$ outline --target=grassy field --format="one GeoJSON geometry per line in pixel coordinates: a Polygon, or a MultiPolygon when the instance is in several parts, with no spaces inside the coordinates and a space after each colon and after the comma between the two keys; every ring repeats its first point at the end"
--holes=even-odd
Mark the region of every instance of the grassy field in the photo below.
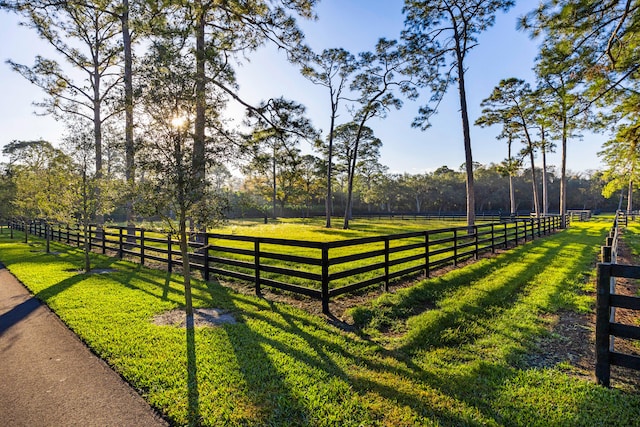
{"type": "MultiPolygon", "coordinates": [[[[253,276],[255,261],[253,241],[233,240],[233,237],[241,236],[290,240],[299,240],[307,242],[334,242],[366,237],[430,231],[429,258],[431,265],[454,254],[452,239],[454,235],[452,228],[458,228],[457,236],[461,240],[467,233],[462,221],[384,219],[376,221],[368,219],[355,220],[351,229],[326,229],[322,218],[309,219],[280,219],[267,224],[255,222],[230,222],[219,228],[210,230],[212,234],[208,239],[210,257],[217,257],[211,263],[214,267],[253,276]],[[234,260],[245,263],[245,267],[233,264],[234,260]]],[[[313,281],[308,280],[309,273],[320,277],[322,270],[320,263],[322,252],[320,248],[263,243],[259,244],[261,252],[266,253],[260,260],[262,266],[290,269],[307,275],[298,278],[294,273],[286,275],[271,271],[262,271],[262,278],[315,289],[321,289],[320,279],[313,281]],[[276,259],[279,255],[305,257],[311,259],[306,263],[276,259]]],[[[334,260],[339,258],[377,251],[380,255],[343,263],[331,264],[329,268],[330,275],[377,264],[381,267],[344,278],[332,278],[329,284],[330,290],[354,283],[383,277],[385,256],[381,254],[385,247],[383,240],[376,242],[329,249],[329,259],[334,260]]],[[[419,269],[425,265],[425,236],[392,239],[389,243],[392,252],[389,256],[391,274],[411,268],[419,269]],[[417,256],[416,260],[399,262],[411,256],[417,256]],[[418,245],[413,249],[399,249],[408,245],[418,245]]],[[[167,234],[149,229],[144,232],[145,255],[166,260],[167,234]]],[[[521,240],[524,232],[524,222],[496,225],[496,244],[502,244],[501,232],[513,236],[518,226],[521,240]]],[[[107,247],[117,248],[121,230],[107,228],[107,247]]],[[[489,225],[479,227],[480,239],[488,239],[489,225]]],[[[174,236],[173,247],[174,253],[179,245],[174,236]]],[[[467,247],[457,253],[473,251],[473,248],[467,247]]],[[[527,238],[531,239],[531,224],[527,230],[527,238]]],[[[133,246],[132,251],[139,254],[141,250],[133,246]]],[[[491,244],[485,242],[480,245],[481,249],[491,244]]],[[[177,262],[181,258],[174,254],[172,258],[177,262]]],[[[160,224],[145,224],[149,228],[160,224]]],[[[141,229],[136,234],[140,239],[141,229]]],[[[99,240],[94,240],[94,244],[99,244],[99,240]]],[[[72,245],[75,238],[71,237],[72,245]]]]}
{"type": "MultiPolygon", "coordinates": [[[[325,219],[320,217],[314,218],[287,218],[269,219],[266,225],[262,219],[256,220],[229,220],[207,231],[212,233],[233,234],[239,234],[247,236],[267,236],[275,238],[284,238],[317,241],[329,241],[368,236],[399,233],[462,226],[466,223],[459,220],[415,219],[385,219],[381,220],[361,218],[357,218],[350,221],[350,228],[346,230],[341,229],[342,221],[338,218],[332,218],[333,229],[325,229],[325,219]]],[[[143,227],[150,229],[161,229],[165,226],[162,222],[142,223],[143,227]]],[[[114,225],[125,226],[127,224],[119,223],[114,225]]]]}
{"type": "Polygon", "coordinates": [[[536,351],[538,339],[549,337],[555,313],[565,310],[587,312],[593,309],[593,266],[610,222],[575,223],[569,230],[527,244],[493,258],[483,260],[378,299],[351,312],[359,328],[347,332],[293,307],[239,294],[213,283],[194,283],[194,304],[199,307],[218,307],[232,314],[238,323],[186,331],[176,326],[157,326],[152,322],[153,316],[183,305],[184,298],[179,277],[110,258],[95,255],[97,266],[116,270],[109,274],[80,274],[81,252],[55,243],[52,254],[44,254],[42,240],[26,245],[0,234],[0,259],[40,299],[48,304],[90,347],[142,393],[145,398],[175,425],[405,426],[409,425],[546,426],[640,425],[640,396],[627,390],[602,388],[578,373],[568,360],[544,369],[527,366],[527,355],[536,351]]]}

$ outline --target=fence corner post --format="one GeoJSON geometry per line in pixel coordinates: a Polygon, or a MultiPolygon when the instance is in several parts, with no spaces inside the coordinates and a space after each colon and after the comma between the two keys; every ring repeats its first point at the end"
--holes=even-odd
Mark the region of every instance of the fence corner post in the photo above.
{"type": "Polygon", "coordinates": [[[597,273],[596,325],[596,361],[595,372],[597,383],[609,388],[610,385],[610,315],[609,311],[610,295],[611,264],[602,264],[598,264],[597,273]]]}

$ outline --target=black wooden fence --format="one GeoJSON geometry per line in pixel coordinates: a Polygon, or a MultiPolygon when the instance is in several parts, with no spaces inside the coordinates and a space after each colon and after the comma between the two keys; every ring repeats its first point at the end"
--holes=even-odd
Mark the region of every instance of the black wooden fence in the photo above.
{"type": "MultiPolygon", "coordinates": [[[[305,295],[320,300],[324,312],[328,312],[330,298],[380,284],[388,291],[391,282],[400,278],[423,273],[427,276],[435,269],[448,265],[455,265],[467,259],[477,259],[481,254],[511,247],[557,231],[562,225],[561,217],[553,217],[522,219],[505,222],[479,224],[472,227],[461,227],[325,242],[316,242],[210,233],[199,233],[189,244],[191,249],[189,260],[192,268],[201,271],[204,279],[209,280],[211,274],[252,282],[258,295],[262,285],[305,295]]],[[[101,230],[92,225],[87,237],[92,250],[135,259],[142,264],[153,262],[163,264],[169,271],[182,263],[178,241],[171,235],[138,228],[129,231],[126,227],[107,227],[101,230]]],[[[65,225],[48,225],[43,222],[22,223],[10,221],[9,226],[42,237],[48,234],[50,239],[79,246],[84,244],[84,237],[78,228],[65,225]]]]}
{"type": "Polygon", "coordinates": [[[617,264],[618,244],[620,226],[627,224],[627,217],[623,214],[618,214],[606,240],[605,245],[601,247],[602,261],[597,267],[597,297],[596,320],[596,365],[595,370],[597,382],[608,387],[610,383],[611,365],[626,367],[640,371],[640,356],[633,355],[617,352],[614,346],[615,337],[639,340],[640,336],[640,327],[616,322],[616,308],[620,308],[632,310],[640,310],[640,298],[616,294],[616,278],[640,279],[640,266],[617,264]]]}

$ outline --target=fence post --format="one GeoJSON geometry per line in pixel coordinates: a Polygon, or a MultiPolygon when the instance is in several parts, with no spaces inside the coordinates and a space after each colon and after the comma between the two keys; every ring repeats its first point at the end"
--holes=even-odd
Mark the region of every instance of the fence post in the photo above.
{"type": "Polygon", "coordinates": [[[384,248],[385,255],[384,253],[385,258],[384,277],[384,291],[387,292],[389,291],[389,240],[388,236],[385,236],[384,239],[385,250],[384,248]]]}
{"type": "Polygon", "coordinates": [[[121,260],[123,257],[123,231],[122,227],[119,227],[118,246],[118,256],[121,260]]]}
{"type": "Polygon", "coordinates": [[[329,260],[328,251],[329,249],[327,243],[324,243],[322,247],[322,279],[321,290],[322,306],[322,310],[324,314],[329,314],[329,260]]]}
{"type": "Polygon", "coordinates": [[[44,232],[45,236],[46,246],[46,252],[49,253],[50,251],[50,242],[51,238],[50,236],[51,230],[49,225],[47,221],[44,226],[45,228],[44,232]]]}
{"type": "Polygon", "coordinates": [[[88,236],[87,234],[88,242],[88,246],[90,252],[92,249],[92,225],[90,224],[88,228],[88,236]]]}
{"type": "Polygon", "coordinates": [[[504,249],[506,250],[508,247],[508,229],[507,222],[505,222],[504,225],[504,249]]]}
{"type": "Polygon", "coordinates": [[[478,226],[476,225],[474,225],[475,239],[475,246],[474,259],[477,260],[478,260],[479,256],[479,247],[478,226]]]}
{"type": "Polygon", "coordinates": [[[141,228],[140,233],[140,261],[141,265],[144,265],[145,259],[145,245],[144,238],[145,230],[141,228]]]}
{"type": "Polygon", "coordinates": [[[518,241],[519,237],[518,221],[516,219],[515,224],[515,246],[517,247],[519,243],[518,241]]]}
{"type": "Polygon", "coordinates": [[[453,247],[454,253],[454,266],[457,266],[458,257],[457,252],[458,247],[457,238],[457,229],[454,229],[454,243],[453,247]]]}
{"type": "Polygon", "coordinates": [[[204,259],[203,258],[204,270],[204,278],[205,282],[210,280],[209,261],[209,235],[205,230],[204,234],[202,241],[203,239],[204,248],[203,246],[204,251],[203,255],[204,259]]]}
{"type": "Polygon", "coordinates": [[[10,227],[10,238],[13,239],[14,239],[14,224],[12,223],[10,227]]]}
{"type": "Polygon", "coordinates": [[[612,251],[612,247],[610,246],[601,246],[601,258],[603,263],[611,263],[612,251]]]}
{"type": "Polygon", "coordinates": [[[261,296],[261,288],[260,279],[261,281],[260,272],[260,242],[258,238],[254,242],[254,261],[255,265],[254,269],[255,283],[255,292],[257,296],[261,296]]]}
{"type": "Polygon", "coordinates": [[[491,251],[493,255],[495,252],[495,225],[492,221],[491,226],[491,251]]]}
{"type": "Polygon", "coordinates": [[[106,230],[104,226],[103,225],[101,236],[101,242],[102,250],[102,254],[106,254],[106,230]]]}
{"type": "Polygon", "coordinates": [[[541,224],[540,218],[537,218],[537,228],[536,226],[537,230],[537,233],[538,237],[541,237],[541,227],[540,222],[541,224]]]}
{"type": "Polygon", "coordinates": [[[168,272],[171,273],[172,271],[172,263],[173,265],[172,256],[172,236],[170,232],[167,235],[167,260],[168,272]]]}
{"type": "Polygon", "coordinates": [[[429,236],[429,232],[425,230],[425,277],[428,278],[430,277],[430,251],[429,236]]]}
{"type": "Polygon", "coordinates": [[[598,264],[597,276],[596,327],[596,379],[599,384],[609,388],[610,385],[610,309],[609,305],[610,299],[611,264],[598,264]]]}

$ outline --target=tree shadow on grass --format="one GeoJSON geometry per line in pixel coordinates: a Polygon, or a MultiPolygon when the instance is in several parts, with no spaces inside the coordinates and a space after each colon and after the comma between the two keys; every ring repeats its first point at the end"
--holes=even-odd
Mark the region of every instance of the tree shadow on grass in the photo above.
{"type": "Polygon", "coordinates": [[[196,354],[195,331],[194,319],[193,314],[187,315],[186,324],[186,341],[187,363],[187,390],[188,396],[187,400],[188,404],[187,417],[190,426],[195,426],[200,425],[199,395],[197,369],[196,354]]]}
{"type": "MultiPolygon", "coordinates": [[[[482,360],[482,355],[471,355],[466,347],[473,347],[484,335],[472,329],[465,330],[461,340],[445,332],[473,322],[488,323],[500,321],[505,312],[527,295],[525,282],[531,282],[538,271],[553,267],[553,260],[564,249],[560,246],[541,242],[522,248],[520,256],[535,256],[543,264],[536,270],[520,271],[506,283],[478,292],[479,299],[471,306],[462,304],[457,311],[438,314],[416,337],[433,336],[433,341],[417,339],[388,352],[349,334],[342,334],[319,319],[310,319],[287,307],[236,294],[215,284],[194,284],[198,305],[232,307],[240,323],[223,327],[246,385],[246,396],[255,407],[254,418],[246,416],[237,423],[261,425],[312,425],[323,412],[300,391],[307,387],[318,387],[335,379],[337,384],[353,390],[344,396],[345,402],[335,395],[327,396],[326,407],[346,412],[338,416],[354,425],[357,417],[363,423],[376,412],[377,421],[386,420],[384,409],[406,406],[421,417],[447,425],[481,425],[487,423],[514,425],[518,411],[535,413],[538,408],[530,403],[504,402],[510,395],[504,391],[522,373],[505,362],[517,359],[518,354],[536,335],[536,330],[510,330],[490,329],[491,334],[505,333],[505,339],[513,341],[501,360],[482,360]],[[452,360],[442,360],[443,364],[460,363],[460,368],[454,371],[420,363],[420,352],[447,351],[452,360]],[[372,393],[389,402],[387,406],[364,403],[349,405],[348,399],[364,398],[372,393]],[[496,406],[495,401],[500,401],[502,406],[496,406]],[[506,407],[509,413],[500,412],[506,407]]],[[[204,402],[210,398],[199,390],[206,380],[196,364],[196,329],[186,328],[188,420],[192,426],[201,421],[204,402]]],[[[449,282],[439,282],[438,292],[423,300],[432,302],[472,284],[479,274],[499,273],[499,264],[491,263],[449,282]]],[[[158,298],[167,298],[170,279],[165,275],[147,276],[139,283],[132,283],[133,273],[115,276],[126,285],[143,291],[158,298]]],[[[599,410],[596,420],[604,420],[615,415],[584,398],[577,403],[587,411],[599,410]]],[[[584,260],[593,253],[591,247],[576,248],[573,257],[584,260]]],[[[562,300],[563,286],[559,284],[549,292],[548,298],[562,300]]],[[[579,274],[580,267],[566,271],[564,278],[579,274]]],[[[514,262],[519,258],[514,254],[509,260],[514,262]]],[[[409,305],[405,299],[397,304],[409,305]]]]}
{"type": "MultiPolygon", "coordinates": [[[[375,352],[371,357],[355,354],[349,349],[353,346],[361,348],[369,345],[351,334],[341,334],[321,319],[312,319],[296,314],[296,310],[276,303],[264,302],[258,311],[247,312],[238,307],[240,323],[224,326],[241,372],[260,415],[251,422],[256,425],[315,425],[325,416],[340,424],[349,425],[366,424],[387,415],[379,408],[370,407],[365,396],[374,391],[392,406],[399,400],[419,413],[429,412],[450,421],[453,426],[468,423],[468,418],[456,414],[448,408],[427,408],[420,398],[387,385],[373,374],[370,381],[362,379],[358,372],[350,372],[348,367],[360,367],[369,372],[385,372],[407,381],[408,370],[393,366],[378,358],[379,353],[375,352]],[[322,408],[317,407],[319,401],[324,402],[322,408]],[[264,328],[256,327],[257,322],[263,324],[264,328]],[[281,365],[283,358],[290,361],[281,365]]],[[[212,300],[221,290],[212,288],[212,300]]]]}
{"type": "MultiPolygon", "coordinates": [[[[540,419],[541,424],[562,422],[574,425],[588,425],[593,422],[606,423],[615,417],[610,405],[580,397],[564,402],[560,393],[554,393],[557,387],[567,387],[568,395],[572,378],[560,376],[556,379],[549,377],[542,381],[546,374],[542,371],[517,369],[518,362],[545,328],[542,323],[533,328],[515,321],[508,311],[529,298],[528,304],[536,317],[549,308],[570,304],[565,294],[577,289],[567,289],[566,284],[574,280],[594,258],[593,244],[584,243],[581,249],[574,248],[570,255],[575,262],[573,267],[564,271],[560,283],[551,284],[540,294],[535,294],[535,289],[526,289],[516,298],[502,300],[507,304],[498,304],[498,310],[491,310],[494,303],[489,304],[493,297],[484,299],[479,305],[483,309],[478,311],[463,304],[454,312],[446,313],[431,323],[421,324],[419,333],[399,350],[411,354],[407,364],[417,376],[446,394],[477,408],[483,413],[501,423],[511,424],[514,418],[528,412],[530,420],[540,419]],[[447,369],[447,375],[438,375],[438,369],[419,366],[413,362],[420,359],[415,357],[425,351],[435,354],[449,354],[444,363],[456,363],[461,367],[453,373],[447,369]],[[453,340],[441,340],[443,332],[450,328],[462,327],[476,321],[482,321],[485,325],[483,334],[465,333],[453,340]],[[502,354],[493,355],[489,352],[486,361],[477,356],[490,349],[481,340],[486,339],[486,331],[500,337],[502,354]],[[529,381],[530,392],[541,394],[530,401],[525,398],[519,403],[512,385],[522,380],[529,381]],[[581,420],[582,415],[573,408],[576,403],[591,415],[590,421],[581,420]],[[546,395],[550,399],[558,399],[559,410],[549,401],[535,401],[546,395]],[[538,410],[540,414],[548,411],[548,419],[536,417],[538,410]],[[436,353],[438,348],[445,352],[436,353]],[[544,302],[537,306],[540,299],[544,302]]],[[[544,251],[544,257],[538,260],[540,267],[520,274],[515,280],[536,285],[536,278],[548,269],[559,269],[564,267],[556,258],[565,247],[546,251],[543,244],[526,250],[544,251]]],[[[596,386],[576,379],[573,385],[579,385],[586,390],[585,395],[600,394],[596,386]]],[[[522,393],[528,393],[524,387],[522,393]]]]}

